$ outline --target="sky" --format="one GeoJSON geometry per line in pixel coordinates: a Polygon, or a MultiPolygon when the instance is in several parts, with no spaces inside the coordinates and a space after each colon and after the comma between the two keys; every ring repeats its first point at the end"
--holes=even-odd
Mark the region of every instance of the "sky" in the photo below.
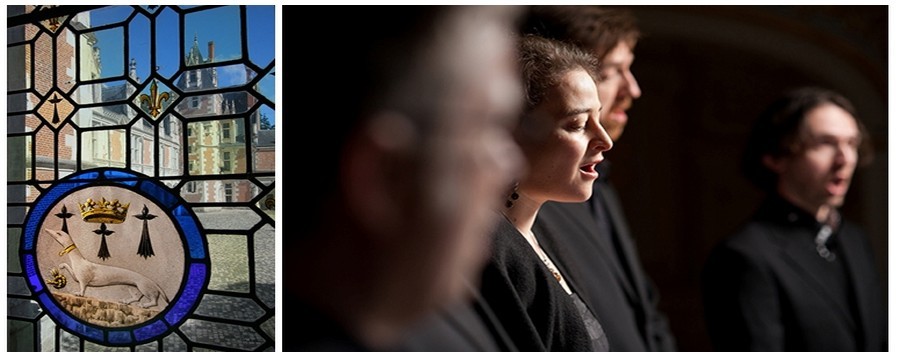
{"type": "MultiPolygon", "coordinates": [[[[156,32],[156,58],[151,58],[151,20],[142,12],[138,11],[138,15],[125,22],[135,10],[132,6],[110,6],[90,12],[90,23],[92,28],[113,24],[118,26],[104,30],[91,32],[98,38],[96,46],[100,48],[101,78],[126,75],[131,58],[137,62],[136,71],[142,82],[151,75],[151,66],[157,66],[157,75],[175,81],[182,60],[181,51],[188,54],[196,35],[200,51],[205,60],[208,56],[208,42],[213,41],[215,45],[215,62],[241,58],[243,41],[247,42],[248,57],[257,67],[264,68],[275,59],[275,7],[265,5],[249,5],[247,9],[247,40],[243,39],[240,33],[240,6],[227,6],[199,11],[193,6],[180,6],[184,11],[184,38],[180,36],[181,23],[179,13],[170,8],[154,9],[156,32]],[[128,41],[128,49],[122,51],[126,34],[128,41]]],[[[218,68],[219,87],[244,84],[244,65],[231,65],[218,68]]],[[[267,98],[275,100],[275,76],[265,76],[260,83],[260,91],[267,98]]],[[[264,105],[260,110],[275,124],[275,114],[272,108],[264,105]]]]}

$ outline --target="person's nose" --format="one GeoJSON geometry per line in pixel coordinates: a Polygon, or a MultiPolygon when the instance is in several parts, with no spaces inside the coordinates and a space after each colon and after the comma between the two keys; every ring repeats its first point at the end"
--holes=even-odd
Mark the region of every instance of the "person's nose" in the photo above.
{"type": "Polygon", "coordinates": [[[632,97],[630,98],[636,99],[640,97],[642,93],[637,80],[633,74],[630,70],[625,73],[624,79],[625,79],[624,83],[625,91],[632,97]]]}
{"type": "Polygon", "coordinates": [[[858,157],[857,149],[853,146],[849,144],[839,144],[835,152],[834,163],[835,167],[840,168],[846,166],[855,166],[857,155],[858,157]]]}
{"type": "Polygon", "coordinates": [[[613,146],[613,141],[603,126],[600,125],[599,117],[590,121],[590,130],[593,135],[591,147],[601,152],[610,150],[613,146]]]}

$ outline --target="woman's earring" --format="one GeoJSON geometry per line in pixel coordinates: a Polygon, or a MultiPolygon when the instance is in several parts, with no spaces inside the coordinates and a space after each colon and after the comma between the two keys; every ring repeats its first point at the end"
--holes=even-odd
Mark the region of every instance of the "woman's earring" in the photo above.
{"type": "Polygon", "coordinates": [[[517,193],[518,187],[518,183],[516,183],[513,188],[513,189],[506,202],[506,207],[508,208],[512,208],[514,204],[513,202],[519,198],[519,194],[517,193]]]}

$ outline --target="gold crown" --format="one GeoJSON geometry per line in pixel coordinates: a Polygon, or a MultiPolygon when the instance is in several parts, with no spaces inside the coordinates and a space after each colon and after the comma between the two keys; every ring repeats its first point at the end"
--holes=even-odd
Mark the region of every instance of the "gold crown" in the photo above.
{"type": "Polygon", "coordinates": [[[101,197],[101,202],[96,202],[89,197],[85,203],[79,205],[84,222],[99,223],[105,223],[118,224],[125,221],[130,203],[120,204],[118,200],[114,200],[110,202],[101,197]]]}

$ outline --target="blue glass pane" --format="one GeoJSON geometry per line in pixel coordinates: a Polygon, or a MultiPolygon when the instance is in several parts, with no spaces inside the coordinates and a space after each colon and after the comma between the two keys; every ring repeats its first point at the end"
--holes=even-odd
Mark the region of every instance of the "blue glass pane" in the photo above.
{"type": "Polygon", "coordinates": [[[36,270],[34,255],[29,254],[24,256],[25,262],[25,273],[31,286],[33,292],[37,293],[43,291],[44,287],[42,282],[36,270]]]}
{"type": "Polygon", "coordinates": [[[109,338],[109,342],[113,344],[125,344],[132,343],[131,332],[127,331],[110,331],[108,334],[109,338]]]}
{"type": "Polygon", "coordinates": [[[143,192],[159,201],[163,208],[168,209],[172,208],[178,202],[178,198],[172,194],[169,190],[165,188],[160,186],[153,182],[145,181],[141,183],[140,188],[143,192]]]}
{"type": "Polygon", "coordinates": [[[143,327],[134,330],[135,339],[138,341],[144,341],[159,335],[163,334],[167,329],[166,324],[161,320],[157,320],[143,327]]]}
{"type": "Polygon", "coordinates": [[[108,170],[103,172],[103,175],[107,178],[111,179],[130,178],[136,178],[137,176],[133,174],[121,171],[113,170],[108,170]]]}
{"type": "Polygon", "coordinates": [[[177,207],[173,211],[173,215],[183,230],[186,239],[188,243],[189,251],[192,259],[201,259],[206,257],[206,255],[203,244],[203,239],[193,218],[189,215],[189,211],[182,205],[177,207]]]}
{"type": "Polygon", "coordinates": [[[95,179],[99,178],[99,172],[93,171],[91,172],[87,172],[71,177],[71,179],[82,180],[88,180],[95,179]]]}
{"type": "Polygon", "coordinates": [[[205,264],[199,264],[195,263],[190,266],[189,273],[184,291],[176,303],[172,307],[172,309],[164,316],[169,325],[174,325],[180,322],[186,315],[196,302],[205,281],[207,269],[205,264]]]}

